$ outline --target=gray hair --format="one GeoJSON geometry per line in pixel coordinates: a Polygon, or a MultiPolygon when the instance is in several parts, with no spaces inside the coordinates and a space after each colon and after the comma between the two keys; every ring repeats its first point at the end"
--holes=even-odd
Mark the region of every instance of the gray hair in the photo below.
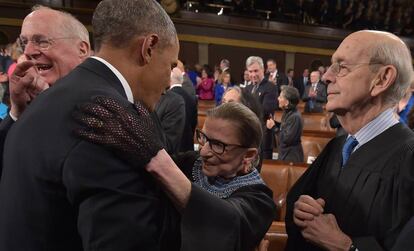
{"type": "Polygon", "coordinates": [[[260,67],[260,68],[264,69],[264,65],[263,60],[261,57],[255,56],[251,56],[247,58],[246,63],[246,67],[248,67],[253,64],[256,63],[258,63],[260,67]]]}
{"type": "Polygon", "coordinates": [[[294,87],[284,85],[281,86],[281,91],[280,95],[283,95],[284,98],[289,101],[288,109],[292,109],[296,107],[299,102],[300,98],[300,95],[298,90],[294,87]]]}
{"type": "Polygon", "coordinates": [[[71,14],[67,12],[61,10],[57,10],[41,5],[36,5],[32,7],[32,12],[36,11],[47,10],[55,12],[62,17],[59,28],[61,28],[61,33],[62,31],[64,36],[73,37],[79,38],[80,40],[86,42],[89,46],[90,44],[89,33],[85,26],[75,17],[71,14]]]}
{"type": "Polygon", "coordinates": [[[176,38],[177,34],[173,23],[168,15],[160,5],[155,0],[104,0],[99,3],[94,12],[92,20],[92,24],[94,32],[94,39],[97,52],[103,43],[108,43],[117,47],[122,47],[128,44],[135,36],[145,36],[149,34],[154,33],[159,36],[159,41],[158,45],[163,48],[176,43],[176,38]]]}
{"type": "MultiPolygon", "coordinates": [[[[396,68],[397,72],[395,83],[388,88],[384,94],[386,104],[397,104],[404,95],[412,82],[413,76],[413,69],[412,62],[411,53],[409,49],[405,43],[399,38],[391,33],[385,32],[379,32],[395,40],[390,42],[388,41],[382,41],[375,42],[373,47],[370,50],[371,59],[370,60],[371,63],[380,63],[386,65],[392,65],[396,68]]],[[[371,65],[371,69],[375,68],[375,65],[371,65]]]]}
{"type": "Polygon", "coordinates": [[[259,119],[254,112],[244,105],[240,103],[234,102],[230,102],[228,103],[222,104],[212,109],[208,110],[206,114],[207,118],[217,118],[222,119],[228,121],[232,123],[233,127],[236,131],[241,145],[247,147],[252,147],[259,148],[262,138],[263,133],[262,130],[262,125],[259,119]]]}

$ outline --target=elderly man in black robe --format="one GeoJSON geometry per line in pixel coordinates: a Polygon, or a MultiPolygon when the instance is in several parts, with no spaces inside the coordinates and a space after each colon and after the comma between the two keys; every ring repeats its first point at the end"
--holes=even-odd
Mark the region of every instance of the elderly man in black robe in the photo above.
{"type": "Polygon", "coordinates": [[[414,133],[398,121],[393,114],[393,108],[403,96],[411,82],[413,70],[410,50],[401,39],[390,33],[375,31],[360,31],[351,34],[343,41],[332,57],[332,65],[322,78],[327,85],[328,99],[326,109],[336,114],[343,127],[349,134],[332,139],[320,155],[288,193],[286,223],[289,237],[286,250],[357,250],[362,251],[391,250],[402,229],[414,213],[414,133]]]}

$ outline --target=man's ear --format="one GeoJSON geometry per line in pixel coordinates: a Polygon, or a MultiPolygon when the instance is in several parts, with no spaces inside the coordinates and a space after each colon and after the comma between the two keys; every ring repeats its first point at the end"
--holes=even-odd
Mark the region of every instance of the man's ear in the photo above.
{"type": "Polygon", "coordinates": [[[90,56],[90,45],[88,43],[84,41],[80,41],[79,46],[79,54],[80,58],[84,59],[90,56]]]}
{"type": "Polygon", "coordinates": [[[143,61],[144,64],[146,64],[150,63],[151,60],[153,55],[153,51],[155,47],[158,43],[159,42],[159,38],[158,35],[154,34],[151,34],[146,36],[145,35],[141,49],[141,57],[143,61]]]}
{"type": "Polygon", "coordinates": [[[382,93],[384,92],[391,87],[391,85],[395,84],[395,82],[397,75],[397,69],[392,65],[388,65],[384,66],[379,72],[376,77],[371,83],[372,87],[371,95],[373,96],[377,96],[382,93]]]}

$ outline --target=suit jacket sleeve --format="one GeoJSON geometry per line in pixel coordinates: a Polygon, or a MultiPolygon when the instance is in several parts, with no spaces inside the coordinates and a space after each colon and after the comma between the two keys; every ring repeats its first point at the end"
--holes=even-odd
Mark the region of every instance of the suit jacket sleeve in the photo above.
{"type": "Polygon", "coordinates": [[[277,103],[278,91],[276,86],[272,84],[269,84],[265,91],[262,95],[264,95],[263,99],[263,103],[264,117],[266,120],[268,115],[273,115],[273,114],[277,108],[276,105],[277,103]]]}
{"type": "Polygon", "coordinates": [[[327,101],[327,92],[326,88],[324,84],[319,83],[318,90],[316,97],[316,101],[320,103],[326,103],[327,101]]]}
{"type": "Polygon", "coordinates": [[[69,153],[63,163],[63,182],[67,190],[67,197],[72,206],[78,210],[78,231],[81,238],[84,250],[99,250],[103,251],[122,250],[159,250],[160,229],[158,229],[161,220],[159,210],[160,199],[157,195],[157,187],[144,169],[134,170],[101,146],[81,141],[69,153]]]}
{"type": "Polygon", "coordinates": [[[1,121],[0,126],[0,179],[1,177],[3,165],[3,156],[5,140],[8,132],[14,123],[13,119],[12,119],[9,114],[8,116],[6,116],[4,120],[1,121]]]}
{"type": "Polygon", "coordinates": [[[310,86],[306,86],[306,88],[304,90],[303,96],[302,100],[305,102],[309,100],[310,99],[309,96],[309,92],[310,86]]]}
{"type": "Polygon", "coordinates": [[[166,106],[162,115],[161,122],[162,128],[166,138],[166,142],[167,148],[169,153],[175,153],[179,151],[181,141],[183,135],[186,118],[185,104],[183,98],[178,95],[174,95],[174,99],[169,99],[164,105],[166,106]]]}
{"type": "Polygon", "coordinates": [[[262,185],[256,185],[244,187],[239,189],[226,199],[221,199],[213,195],[193,184],[189,201],[182,215],[181,231],[182,233],[182,251],[188,251],[197,249],[199,251],[208,251],[212,250],[219,251],[251,251],[261,240],[270,226],[274,216],[275,206],[271,198],[271,191],[266,187],[262,185]]]}

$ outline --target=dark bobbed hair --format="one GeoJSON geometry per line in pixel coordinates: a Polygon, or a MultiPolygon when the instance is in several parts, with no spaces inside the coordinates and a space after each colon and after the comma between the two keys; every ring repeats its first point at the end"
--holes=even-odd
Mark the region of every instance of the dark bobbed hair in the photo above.
{"type": "Polygon", "coordinates": [[[289,86],[285,85],[282,85],[281,88],[281,94],[279,95],[283,95],[283,97],[289,101],[288,109],[292,109],[296,108],[297,104],[299,103],[300,97],[299,91],[294,87],[289,86]]]}

